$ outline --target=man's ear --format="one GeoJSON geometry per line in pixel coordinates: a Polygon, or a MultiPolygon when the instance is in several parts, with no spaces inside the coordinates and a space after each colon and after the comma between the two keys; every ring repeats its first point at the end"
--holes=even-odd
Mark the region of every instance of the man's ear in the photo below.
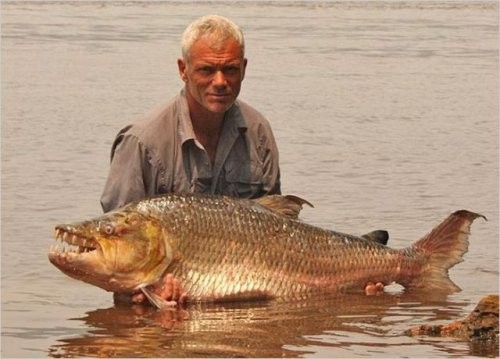
{"type": "Polygon", "coordinates": [[[183,58],[179,58],[177,61],[180,78],[185,82],[187,81],[186,67],[186,63],[183,58]]]}
{"type": "Polygon", "coordinates": [[[245,77],[247,62],[248,62],[246,57],[245,59],[244,57],[243,61],[243,65],[242,76],[241,80],[243,81],[244,77],[245,77]]]}

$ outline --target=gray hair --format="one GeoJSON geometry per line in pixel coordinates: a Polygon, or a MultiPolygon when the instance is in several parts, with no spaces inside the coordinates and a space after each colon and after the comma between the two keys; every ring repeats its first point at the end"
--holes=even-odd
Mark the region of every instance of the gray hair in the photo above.
{"type": "Polygon", "coordinates": [[[211,39],[216,40],[219,44],[230,38],[234,38],[241,48],[242,56],[244,58],[244,38],[242,30],[232,21],[222,16],[216,15],[206,15],[195,20],[186,28],[182,36],[181,45],[182,56],[186,62],[189,60],[189,53],[192,46],[195,42],[203,36],[207,36],[211,39]]]}

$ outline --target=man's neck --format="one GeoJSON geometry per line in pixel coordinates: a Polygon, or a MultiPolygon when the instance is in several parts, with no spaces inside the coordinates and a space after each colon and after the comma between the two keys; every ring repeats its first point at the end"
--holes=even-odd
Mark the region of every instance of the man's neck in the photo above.
{"type": "Polygon", "coordinates": [[[217,147],[222,130],[224,118],[224,113],[215,113],[208,111],[197,103],[189,106],[190,108],[190,115],[193,128],[196,138],[205,149],[212,165],[214,166],[217,147]]]}
{"type": "Polygon", "coordinates": [[[191,121],[195,133],[210,137],[219,135],[223,125],[224,115],[222,114],[214,114],[207,111],[204,113],[198,113],[190,112],[191,121]]]}

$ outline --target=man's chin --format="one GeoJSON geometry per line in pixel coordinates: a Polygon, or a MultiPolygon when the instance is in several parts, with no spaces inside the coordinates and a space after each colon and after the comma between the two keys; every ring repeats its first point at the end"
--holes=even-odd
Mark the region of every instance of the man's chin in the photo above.
{"type": "Polygon", "coordinates": [[[209,111],[215,114],[223,114],[233,106],[234,101],[230,102],[211,102],[207,104],[206,104],[205,108],[209,111]]]}

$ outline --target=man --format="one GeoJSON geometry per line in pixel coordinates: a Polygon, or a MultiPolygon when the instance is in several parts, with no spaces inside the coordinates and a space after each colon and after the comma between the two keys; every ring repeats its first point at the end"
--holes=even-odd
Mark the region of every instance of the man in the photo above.
{"type": "MultiPolygon", "coordinates": [[[[244,40],[242,32],[232,21],[220,16],[210,15],[198,19],[188,26],[182,36],[182,56],[178,61],[179,74],[185,85],[180,94],[169,103],[152,112],[136,124],[126,127],[118,133],[112,147],[110,172],[100,201],[105,212],[122,206],[129,202],[157,194],[172,192],[203,192],[249,198],[280,193],[280,174],[278,160],[278,151],[269,122],[260,114],[246,103],[236,100],[245,74],[247,60],[244,55],[244,40]]],[[[164,296],[179,299],[179,284],[168,275],[164,283],[160,283],[159,292],[163,286],[166,291],[164,296]]],[[[134,300],[143,301],[142,295],[137,295],[134,300]]]]}
{"type": "MultiPolygon", "coordinates": [[[[133,125],[126,127],[119,132],[112,146],[110,172],[101,197],[101,203],[104,211],[110,211],[132,201],[158,194],[172,192],[201,192],[247,198],[256,198],[264,195],[281,193],[278,150],[269,122],[258,112],[247,104],[237,99],[247,66],[243,34],[237,25],[222,16],[210,15],[197,19],[187,27],[182,36],[182,56],[177,63],[180,76],[185,86],[178,96],[133,125]]],[[[178,281],[168,275],[153,290],[164,298],[182,301],[184,297],[178,281]]],[[[133,303],[145,300],[141,293],[132,297],[133,303]]]]}
{"type": "Polygon", "coordinates": [[[245,73],[247,60],[244,56],[244,43],[242,31],[229,20],[219,16],[205,16],[190,24],[182,36],[182,57],[178,61],[179,74],[185,85],[180,94],[170,102],[156,110],[134,125],[125,127],[117,136],[112,147],[110,172],[101,199],[102,208],[107,211],[120,207],[129,202],[157,194],[172,192],[201,192],[222,194],[237,197],[251,198],[280,193],[280,175],[278,163],[278,151],[269,122],[253,108],[241,101],[236,101],[245,73]]]}

